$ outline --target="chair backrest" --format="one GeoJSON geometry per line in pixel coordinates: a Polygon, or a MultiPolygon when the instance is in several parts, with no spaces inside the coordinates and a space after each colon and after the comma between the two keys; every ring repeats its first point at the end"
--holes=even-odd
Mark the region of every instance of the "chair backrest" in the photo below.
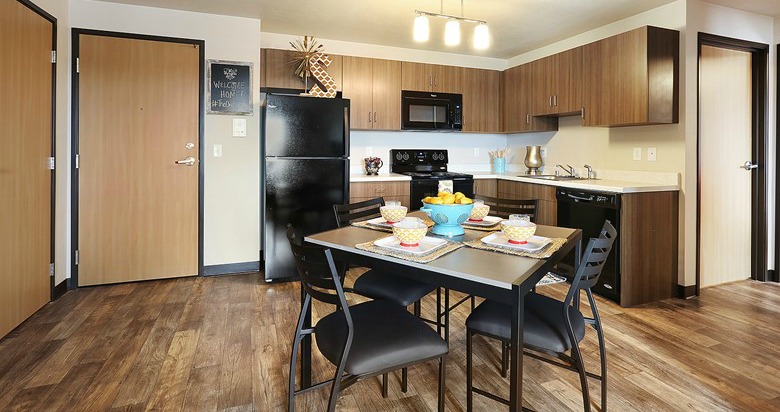
{"type": "Polygon", "coordinates": [[[489,215],[507,219],[512,214],[526,214],[531,216],[531,221],[536,222],[537,220],[538,201],[534,199],[523,199],[517,200],[507,199],[503,199],[480,195],[475,195],[475,200],[481,200],[490,207],[489,215]]]}
{"type": "Polygon", "coordinates": [[[287,236],[292,252],[295,263],[301,282],[301,286],[308,295],[319,301],[339,306],[346,304],[343,288],[333,259],[330,250],[319,247],[297,244],[294,231],[292,225],[287,225],[287,236]]]}
{"type": "Polygon", "coordinates": [[[334,205],[333,207],[338,227],[348,226],[352,221],[360,219],[361,220],[373,218],[381,216],[379,208],[385,204],[382,197],[372,199],[355,203],[339,205],[334,205]]]}
{"type": "Polygon", "coordinates": [[[599,237],[590,239],[572,281],[572,285],[567,295],[566,300],[567,306],[576,295],[577,296],[580,290],[590,288],[596,284],[609,254],[617,237],[617,231],[608,219],[606,220],[601,230],[599,237]]]}

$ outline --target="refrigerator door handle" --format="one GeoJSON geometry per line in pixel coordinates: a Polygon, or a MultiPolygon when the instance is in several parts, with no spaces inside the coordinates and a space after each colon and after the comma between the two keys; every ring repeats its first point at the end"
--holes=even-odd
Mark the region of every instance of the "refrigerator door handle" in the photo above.
{"type": "Polygon", "coordinates": [[[345,143],[345,156],[349,156],[350,138],[350,111],[348,106],[344,106],[344,134],[345,140],[344,145],[345,143]]]}

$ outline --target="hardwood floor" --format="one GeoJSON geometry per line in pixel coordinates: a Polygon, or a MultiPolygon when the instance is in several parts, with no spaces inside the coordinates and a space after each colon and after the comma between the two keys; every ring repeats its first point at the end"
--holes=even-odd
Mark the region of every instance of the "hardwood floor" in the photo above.
{"type": "MultiPolygon", "coordinates": [[[[285,409],[289,351],[299,303],[297,284],[267,285],[255,274],[209,278],[188,278],[78,289],[45,307],[0,342],[0,411],[115,411],[158,410],[187,411],[276,411],[285,409]]],[[[609,409],[616,411],[774,411],[780,409],[780,285],[747,281],[705,289],[699,299],[671,300],[626,310],[599,299],[607,341],[609,369],[609,409]]],[[[379,379],[368,379],[348,388],[340,399],[338,411],[435,411],[437,362],[410,368],[408,393],[400,393],[400,373],[391,378],[389,399],[381,399],[379,379]]],[[[525,357],[525,405],[541,411],[582,410],[577,374],[525,357]]],[[[447,411],[464,411],[465,400],[465,335],[463,325],[469,309],[465,304],[454,313],[447,373],[447,411]]],[[[480,337],[475,339],[475,381],[481,388],[506,396],[509,384],[498,374],[499,346],[480,337]]],[[[297,411],[319,411],[325,409],[325,389],[296,398],[297,411]]],[[[587,367],[597,373],[598,357],[595,333],[590,329],[583,344],[587,367]]],[[[315,381],[327,379],[333,370],[321,356],[314,356],[315,381]]],[[[501,405],[475,395],[475,410],[505,410],[501,405]]],[[[601,397],[597,381],[589,382],[595,411],[601,397]]],[[[560,296],[564,289],[559,285],[539,288],[542,292],[560,296]]],[[[426,298],[422,310],[429,315],[434,312],[435,299],[426,298]]],[[[315,318],[327,308],[316,306],[315,318]]]]}

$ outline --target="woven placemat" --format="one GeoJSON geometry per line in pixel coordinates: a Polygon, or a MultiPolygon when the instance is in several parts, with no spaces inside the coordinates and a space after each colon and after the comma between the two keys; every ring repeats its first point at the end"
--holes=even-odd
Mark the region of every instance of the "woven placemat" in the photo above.
{"type": "Polygon", "coordinates": [[[391,250],[375,246],[374,241],[358,244],[357,244],[355,248],[383,255],[390,256],[418,263],[428,263],[446,254],[463,247],[463,243],[450,242],[448,241],[446,245],[425,255],[416,255],[399,251],[391,250]]]}
{"type": "MultiPolygon", "coordinates": [[[[362,221],[358,222],[352,222],[351,225],[357,227],[392,233],[392,228],[390,228],[374,225],[369,224],[368,221],[362,221]]],[[[429,227],[433,227],[434,223],[433,221],[426,219],[421,220],[429,227]]]]}
{"type": "Polygon", "coordinates": [[[482,242],[481,239],[477,239],[470,241],[464,242],[465,245],[476,249],[488,250],[513,255],[541,259],[545,259],[549,257],[566,243],[566,239],[560,238],[551,238],[551,242],[544,248],[536,252],[529,252],[489,245],[482,242]]]}
{"type": "Polygon", "coordinates": [[[473,230],[489,232],[494,232],[500,226],[500,222],[498,222],[494,225],[490,226],[485,226],[473,225],[469,224],[466,222],[460,225],[462,226],[466,229],[473,230]]]}

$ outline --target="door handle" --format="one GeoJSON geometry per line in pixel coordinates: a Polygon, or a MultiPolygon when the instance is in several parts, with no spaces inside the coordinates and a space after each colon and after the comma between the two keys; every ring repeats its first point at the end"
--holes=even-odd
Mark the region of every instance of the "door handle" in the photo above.
{"type": "Polygon", "coordinates": [[[744,164],[744,165],[738,167],[745,169],[743,170],[749,171],[753,169],[757,169],[759,165],[755,164],[751,164],[753,163],[750,161],[746,161],[744,164]]]}
{"type": "Polygon", "coordinates": [[[196,161],[195,157],[189,156],[184,159],[175,161],[176,164],[182,165],[191,166],[195,165],[196,161]]]}

